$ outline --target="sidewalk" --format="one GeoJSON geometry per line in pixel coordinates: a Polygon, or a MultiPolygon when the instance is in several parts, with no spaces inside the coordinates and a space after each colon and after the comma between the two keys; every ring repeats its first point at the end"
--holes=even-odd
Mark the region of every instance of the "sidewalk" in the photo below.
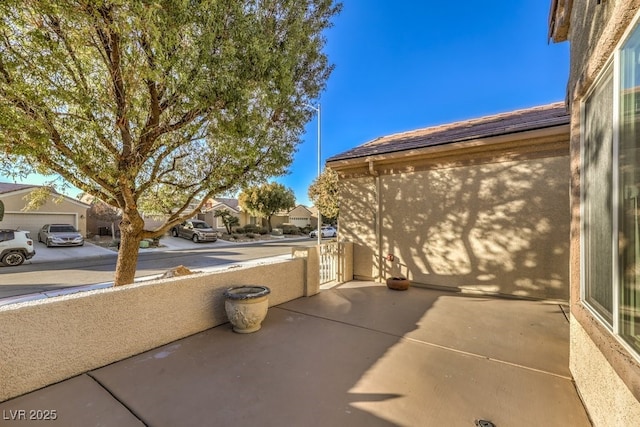
{"type": "MultiPolygon", "coordinates": [[[[245,335],[233,333],[228,323],[0,404],[0,415],[54,413],[57,420],[32,424],[51,426],[368,426],[473,426],[476,419],[491,420],[497,427],[534,425],[583,427],[591,426],[568,372],[568,322],[562,306],[540,302],[469,296],[418,288],[399,293],[373,282],[352,282],[310,298],[302,298],[270,309],[261,331],[245,335]]],[[[0,426],[24,426],[29,422],[0,418],[0,426]]]]}

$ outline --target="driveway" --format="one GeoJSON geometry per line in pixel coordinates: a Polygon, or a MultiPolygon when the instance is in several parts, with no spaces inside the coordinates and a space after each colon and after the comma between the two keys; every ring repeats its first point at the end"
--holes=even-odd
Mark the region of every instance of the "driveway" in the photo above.
{"type": "Polygon", "coordinates": [[[48,247],[43,243],[34,241],[36,255],[31,259],[25,262],[25,264],[38,264],[47,262],[51,262],[82,259],[89,258],[112,257],[118,256],[116,251],[96,245],[87,240],[83,246],[65,247],[48,247]]]}

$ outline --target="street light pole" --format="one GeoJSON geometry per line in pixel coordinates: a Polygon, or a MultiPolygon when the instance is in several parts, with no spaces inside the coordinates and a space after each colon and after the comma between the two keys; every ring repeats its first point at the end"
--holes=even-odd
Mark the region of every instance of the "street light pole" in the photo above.
{"type": "MultiPolygon", "coordinates": [[[[307,107],[313,109],[317,114],[317,176],[319,181],[321,173],[321,105],[319,102],[316,107],[306,104],[307,107]]],[[[318,219],[317,230],[317,244],[320,245],[322,237],[321,232],[322,221],[322,217],[318,206],[316,206],[318,219]]]]}

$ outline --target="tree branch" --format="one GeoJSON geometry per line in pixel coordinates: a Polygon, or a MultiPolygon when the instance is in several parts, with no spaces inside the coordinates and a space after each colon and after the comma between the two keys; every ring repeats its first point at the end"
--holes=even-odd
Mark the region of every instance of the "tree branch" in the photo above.
{"type": "Polygon", "coordinates": [[[120,36],[113,30],[114,24],[111,7],[99,7],[97,10],[105,25],[106,30],[102,28],[96,23],[96,32],[106,54],[105,57],[114,91],[114,96],[116,104],[116,126],[120,131],[123,144],[122,156],[120,161],[125,163],[121,168],[126,169],[131,160],[131,156],[133,149],[133,140],[128,119],[127,110],[127,106],[126,91],[122,72],[120,36]]]}

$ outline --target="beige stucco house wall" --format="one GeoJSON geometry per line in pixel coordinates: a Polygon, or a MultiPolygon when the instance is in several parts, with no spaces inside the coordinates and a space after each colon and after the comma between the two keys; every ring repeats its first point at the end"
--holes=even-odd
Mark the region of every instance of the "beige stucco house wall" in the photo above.
{"type": "MultiPolygon", "coordinates": [[[[555,42],[570,41],[571,60],[567,99],[571,107],[571,216],[572,220],[570,246],[571,324],[570,368],[581,396],[595,426],[625,426],[638,425],[640,418],[640,355],[624,343],[616,331],[600,319],[585,301],[582,285],[584,265],[581,256],[582,235],[581,216],[582,209],[581,182],[584,168],[581,157],[584,101],[596,85],[605,68],[617,60],[620,47],[633,28],[640,22],[640,0],[610,0],[604,1],[572,0],[552,0],[551,5],[549,36],[555,42]]],[[[619,68],[614,68],[614,75],[619,68]]]]}
{"type": "Polygon", "coordinates": [[[74,225],[85,237],[87,230],[86,218],[87,211],[90,206],[70,197],[55,193],[48,197],[43,205],[34,210],[26,210],[27,198],[31,192],[39,188],[38,186],[16,184],[0,183],[0,199],[5,205],[5,212],[4,219],[0,224],[0,228],[20,229],[30,231],[33,239],[37,239],[38,230],[44,225],[51,223],[65,223],[74,225]]]}
{"type": "Polygon", "coordinates": [[[465,291],[503,294],[542,299],[568,300],[569,185],[568,116],[562,103],[466,123],[454,124],[385,137],[354,150],[356,156],[342,155],[329,159],[328,166],[339,172],[341,200],[340,213],[340,239],[354,242],[354,274],[357,278],[378,280],[398,274],[398,269],[414,283],[465,291]],[[455,129],[475,135],[487,126],[514,119],[523,126],[528,114],[541,123],[539,128],[460,141],[446,140],[460,136],[455,129]],[[427,146],[436,133],[444,139],[435,145],[427,146]],[[400,264],[387,260],[387,254],[393,254],[400,264]],[[383,153],[392,147],[394,151],[383,153]]]}
{"type": "MultiPolygon", "coordinates": [[[[247,225],[257,225],[261,227],[267,227],[267,222],[265,218],[257,218],[242,210],[238,203],[238,199],[222,198],[211,199],[205,206],[206,210],[201,214],[199,214],[199,218],[206,221],[213,227],[222,231],[225,230],[224,224],[220,218],[216,218],[213,214],[215,210],[226,210],[239,219],[239,227],[243,227],[247,225]]],[[[296,226],[302,228],[308,225],[313,225],[317,224],[317,218],[314,214],[311,209],[303,205],[299,205],[289,211],[285,212],[278,212],[271,217],[271,223],[274,228],[281,227],[285,224],[291,224],[296,226]]]]}
{"type": "Polygon", "coordinates": [[[287,212],[282,212],[277,214],[272,217],[272,223],[273,227],[277,227],[286,224],[290,224],[302,228],[313,225],[312,224],[313,213],[304,205],[298,205],[287,212]]]}
{"type": "Polygon", "coordinates": [[[231,213],[231,215],[237,217],[239,221],[239,227],[243,227],[248,224],[261,224],[261,219],[253,217],[239,206],[238,199],[232,198],[217,198],[213,199],[209,199],[205,204],[203,213],[198,214],[198,219],[204,220],[215,229],[222,231],[226,230],[222,219],[214,216],[214,212],[217,210],[225,210],[231,213]]]}

